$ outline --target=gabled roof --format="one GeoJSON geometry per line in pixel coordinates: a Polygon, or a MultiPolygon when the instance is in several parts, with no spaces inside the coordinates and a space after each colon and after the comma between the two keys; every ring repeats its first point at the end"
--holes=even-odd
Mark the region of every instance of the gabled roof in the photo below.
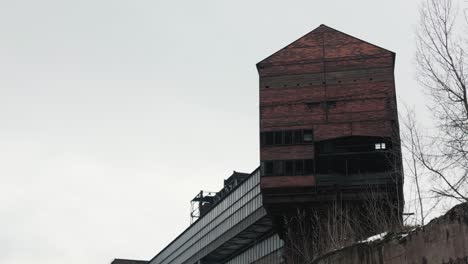
{"type": "Polygon", "coordinates": [[[278,64],[324,60],[334,60],[342,58],[359,57],[365,57],[374,56],[379,54],[386,55],[395,56],[394,52],[388,50],[354,37],[322,24],[318,27],[297,40],[258,63],[256,67],[266,66],[270,64],[278,64]]]}

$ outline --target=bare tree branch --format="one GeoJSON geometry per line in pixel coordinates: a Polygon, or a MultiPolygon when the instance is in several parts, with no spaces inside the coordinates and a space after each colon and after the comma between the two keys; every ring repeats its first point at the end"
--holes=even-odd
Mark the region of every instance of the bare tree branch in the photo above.
{"type": "Polygon", "coordinates": [[[422,146],[424,140],[421,135],[416,136],[416,141],[409,142],[416,145],[411,151],[421,164],[446,186],[446,188],[433,188],[433,192],[441,197],[455,199],[461,201],[468,201],[468,109],[468,95],[467,86],[468,76],[465,70],[467,59],[466,45],[467,41],[459,26],[460,21],[468,22],[457,18],[459,6],[455,6],[452,0],[425,0],[420,13],[420,23],[417,35],[417,47],[416,60],[418,67],[418,79],[431,101],[429,108],[436,122],[438,131],[431,137],[429,149],[422,146]]]}

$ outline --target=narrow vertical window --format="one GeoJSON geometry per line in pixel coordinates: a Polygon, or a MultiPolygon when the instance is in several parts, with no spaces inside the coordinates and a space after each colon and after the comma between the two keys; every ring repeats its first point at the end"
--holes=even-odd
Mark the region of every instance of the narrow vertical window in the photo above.
{"type": "Polygon", "coordinates": [[[302,144],[303,141],[302,130],[296,130],[298,131],[294,131],[294,144],[302,144]]]}
{"type": "Polygon", "coordinates": [[[313,134],[312,130],[308,129],[303,131],[303,142],[306,143],[312,143],[313,141],[313,134]]]}
{"type": "Polygon", "coordinates": [[[275,161],[274,164],[274,175],[280,176],[278,175],[284,175],[283,163],[285,162],[281,161],[275,161]]]}
{"type": "Polygon", "coordinates": [[[284,144],[287,144],[288,145],[293,143],[293,132],[291,131],[285,131],[284,136],[284,144]]]}
{"type": "Polygon", "coordinates": [[[273,132],[265,132],[265,145],[273,145],[274,143],[274,136],[273,132]]]}
{"type": "Polygon", "coordinates": [[[283,143],[283,132],[281,131],[276,131],[278,132],[274,132],[274,144],[277,145],[282,145],[283,143]]]}
{"type": "Polygon", "coordinates": [[[269,175],[273,175],[274,172],[273,169],[274,168],[273,163],[272,161],[266,161],[262,164],[264,164],[264,175],[269,176],[269,175]]]}
{"type": "Polygon", "coordinates": [[[308,175],[313,174],[313,161],[314,163],[313,159],[308,159],[304,161],[304,174],[308,175]]]}
{"type": "Polygon", "coordinates": [[[285,175],[288,175],[289,176],[294,174],[294,161],[290,160],[286,160],[285,162],[285,166],[284,171],[285,169],[285,175]]]}
{"type": "Polygon", "coordinates": [[[302,175],[304,171],[303,164],[303,160],[295,160],[294,163],[294,172],[295,170],[294,174],[297,175],[302,175]]]}

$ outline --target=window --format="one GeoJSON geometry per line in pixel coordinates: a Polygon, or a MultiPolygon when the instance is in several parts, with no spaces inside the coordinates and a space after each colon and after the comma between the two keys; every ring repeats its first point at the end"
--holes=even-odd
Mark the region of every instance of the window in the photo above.
{"type": "Polygon", "coordinates": [[[293,143],[293,132],[291,131],[285,131],[284,136],[284,144],[288,145],[293,143]]]}
{"type": "Polygon", "coordinates": [[[273,171],[274,166],[273,165],[273,161],[266,161],[264,162],[263,163],[263,174],[266,175],[273,175],[274,173],[274,169],[273,171]]]}
{"type": "Polygon", "coordinates": [[[312,130],[304,130],[303,133],[303,142],[305,143],[312,142],[313,140],[313,135],[312,130]]]}
{"type": "Polygon", "coordinates": [[[262,170],[263,176],[284,176],[305,175],[309,175],[314,173],[314,159],[307,159],[305,160],[284,160],[266,161],[262,162],[262,170]]]}
{"type": "Polygon", "coordinates": [[[309,175],[307,174],[312,174],[314,172],[314,168],[313,161],[312,159],[306,159],[308,160],[304,160],[304,174],[309,175]]]}
{"type": "Polygon", "coordinates": [[[285,175],[293,175],[294,173],[294,162],[291,160],[287,160],[283,163],[285,164],[284,168],[285,166],[285,175]]]}
{"type": "Polygon", "coordinates": [[[296,130],[298,131],[294,131],[294,143],[297,144],[301,144],[303,141],[302,134],[302,130],[296,130]]]}
{"type": "Polygon", "coordinates": [[[326,108],[328,109],[336,107],[336,101],[327,101],[326,104],[326,108]]]}
{"type": "Polygon", "coordinates": [[[386,148],[386,144],[384,143],[376,143],[375,146],[375,150],[385,150],[386,148]]]}
{"type": "Polygon", "coordinates": [[[273,174],[276,175],[284,175],[283,164],[283,162],[281,161],[275,161],[273,162],[274,164],[274,169],[273,174]]]}
{"type": "Polygon", "coordinates": [[[283,143],[283,132],[281,131],[276,131],[278,132],[274,132],[274,144],[277,145],[282,145],[283,143]]]}
{"type": "Polygon", "coordinates": [[[303,130],[294,130],[276,131],[272,131],[262,132],[260,136],[260,140],[261,146],[289,145],[294,144],[313,144],[313,129],[305,129],[303,130]]]}
{"type": "Polygon", "coordinates": [[[295,160],[294,163],[294,174],[297,175],[302,175],[304,171],[303,164],[303,160],[295,160]]]}
{"type": "Polygon", "coordinates": [[[274,136],[273,132],[265,132],[265,145],[273,145],[274,141],[274,136]]]}

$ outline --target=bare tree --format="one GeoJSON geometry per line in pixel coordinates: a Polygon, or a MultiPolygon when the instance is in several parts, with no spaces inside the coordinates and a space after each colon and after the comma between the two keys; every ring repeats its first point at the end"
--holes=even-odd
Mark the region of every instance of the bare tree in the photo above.
{"type": "MultiPolygon", "coordinates": [[[[418,128],[414,109],[410,109],[407,105],[406,107],[406,116],[401,118],[403,125],[402,142],[403,150],[404,148],[409,155],[404,155],[404,161],[406,165],[407,169],[406,174],[405,172],[406,177],[412,177],[414,185],[416,189],[417,202],[417,206],[415,206],[419,214],[419,224],[424,227],[426,213],[425,215],[422,193],[421,178],[422,172],[424,169],[420,164],[417,153],[419,153],[418,148],[420,149],[421,143],[420,141],[422,137],[418,128]]],[[[411,202],[406,204],[414,204],[411,202]]]]}
{"type": "Polygon", "coordinates": [[[460,19],[458,15],[459,7],[454,5],[453,0],[426,0],[421,7],[420,18],[420,23],[417,34],[417,47],[416,60],[418,67],[418,79],[427,95],[431,98],[430,109],[436,122],[437,132],[424,138],[419,135],[413,139],[411,150],[418,162],[424,166],[438,182],[431,190],[439,197],[451,198],[461,201],[468,201],[468,103],[467,84],[468,76],[466,71],[467,55],[465,48],[468,43],[463,30],[462,25],[467,26],[467,20],[460,19]]]}

